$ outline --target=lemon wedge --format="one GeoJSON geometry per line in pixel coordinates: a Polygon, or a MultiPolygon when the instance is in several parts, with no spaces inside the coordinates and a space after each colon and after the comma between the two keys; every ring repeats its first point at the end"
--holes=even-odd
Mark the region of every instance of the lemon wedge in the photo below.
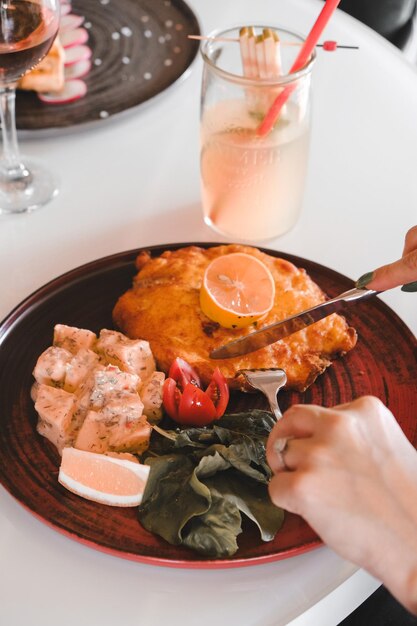
{"type": "Polygon", "coordinates": [[[69,447],[63,449],[58,479],[60,483],[70,491],[80,496],[93,501],[111,506],[126,507],[138,506],[141,502],[150,469],[148,465],[141,465],[133,455],[120,453],[99,454],[69,447]]]}

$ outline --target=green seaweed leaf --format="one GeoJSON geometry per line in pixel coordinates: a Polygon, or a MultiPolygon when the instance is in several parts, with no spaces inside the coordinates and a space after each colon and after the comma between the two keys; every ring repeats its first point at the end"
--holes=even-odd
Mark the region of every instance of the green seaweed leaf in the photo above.
{"type": "Polygon", "coordinates": [[[228,446],[220,444],[215,444],[211,446],[202,453],[194,456],[198,457],[207,456],[217,453],[229,464],[229,467],[234,467],[243,474],[248,476],[259,482],[267,483],[270,476],[270,469],[266,462],[265,451],[265,444],[257,445],[250,441],[238,437],[235,442],[228,446]]]}
{"type": "Polygon", "coordinates": [[[230,471],[221,476],[217,475],[204,481],[209,488],[212,495],[216,494],[220,495],[226,500],[237,506],[239,510],[255,523],[258,527],[263,541],[271,541],[282,525],[284,520],[284,511],[273,505],[269,497],[269,494],[266,486],[250,480],[242,481],[237,473],[230,471]]]}
{"type": "Polygon", "coordinates": [[[150,465],[150,471],[142,502],[138,510],[139,520],[148,531],[158,534],[174,546],[183,543],[182,530],[192,517],[204,514],[211,506],[211,496],[208,488],[202,483],[193,481],[195,466],[193,462],[186,457],[177,455],[169,455],[161,457],[149,458],[146,463],[150,465]]]}
{"type": "Polygon", "coordinates": [[[221,558],[226,558],[231,556],[237,551],[238,547],[236,537],[241,531],[241,516],[239,512],[239,508],[233,502],[226,499],[219,495],[211,493],[211,498],[212,504],[208,511],[197,517],[193,517],[184,533],[184,545],[201,553],[208,557],[221,558]]]}
{"type": "Polygon", "coordinates": [[[150,448],[144,459],[151,469],[143,499],[138,511],[139,519],[146,529],[159,535],[174,545],[183,544],[211,558],[228,558],[238,550],[237,537],[241,531],[241,512],[257,525],[263,541],[271,541],[283,523],[284,512],[271,504],[266,486],[272,473],[266,461],[265,451],[266,439],[275,422],[272,415],[267,411],[254,410],[247,413],[227,414],[209,427],[165,431],[158,426],[158,433],[152,436],[150,448]]]}

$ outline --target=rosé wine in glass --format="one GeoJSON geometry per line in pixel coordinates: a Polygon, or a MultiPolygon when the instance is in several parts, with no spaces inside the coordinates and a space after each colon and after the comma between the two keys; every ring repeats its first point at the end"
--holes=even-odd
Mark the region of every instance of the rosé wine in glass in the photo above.
{"type": "Polygon", "coordinates": [[[21,159],[18,145],[15,115],[15,93],[17,81],[43,59],[48,52],[58,32],[60,4],[58,0],[0,0],[0,116],[2,128],[3,154],[0,160],[0,213],[22,213],[33,210],[49,202],[58,192],[57,183],[53,174],[36,163],[21,159]]]}

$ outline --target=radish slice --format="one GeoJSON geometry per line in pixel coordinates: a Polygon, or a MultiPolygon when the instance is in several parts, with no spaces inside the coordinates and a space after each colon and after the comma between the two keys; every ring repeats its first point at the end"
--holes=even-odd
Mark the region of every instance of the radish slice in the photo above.
{"type": "Polygon", "coordinates": [[[60,21],[59,32],[60,37],[64,32],[75,29],[81,26],[84,21],[84,17],[70,13],[70,14],[63,16],[60,21]]]}
{"type": "Polygon", "coordinates": [[[66,82],[63,90],[59,93],[39,93],[38,96],[42,102],[50,104],[57,104],[70,103],[86,95],[87,87],[83,80],[74,79],[66,82]]]}
{"type": "Polygon", "coordinates": [[[65,60],[64,64],[66,67],[83,60],[89,59],[91,57],[92,53],[91,49],[85,45],[78,45],[65,50],[65,60]]]}
{"type": "Polygon", "coordinates": [[[86,43],[89,36],[87,30],[83,28],[78,28],[71,30],[60,33],[60,40],[64,48],[68,48],[86,43]]]}
{"type": "Polygon", "coordinates": [[[62,2],[60,7],[60,11],[61,17],[65,16],[71,13],[72,7],[68,2],[62,2]]]}
{"type": "Polygon", "coordinates": [[[84,59],[69,66],[64,68],[64,76],[65,80],[76,79],[81,78],[87,75],[91,68],[91,61],[88,59],[84,59]]]}

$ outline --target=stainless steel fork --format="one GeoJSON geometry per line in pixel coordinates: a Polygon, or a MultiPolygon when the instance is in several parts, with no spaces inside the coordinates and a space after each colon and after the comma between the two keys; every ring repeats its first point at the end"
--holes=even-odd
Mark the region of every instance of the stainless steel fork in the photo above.
{"type": "Polygon", "coordinates": [[[237,374],[242,374],[251,387],[260,391],[265,395],[268,400],[270,408],[277,420],[283,416],[278,404],[277,397],[278,391],[287,383],[287,378],[284,369],[274,368],[269,369],[252,369],[240,370],[237,374]]]}
{"type": "MultiPolygon", "coordinates": [[[[271,368],[269,369],[252,369],[240,370],[236,375],[242,374],[251,387],[260,391],[266,396],[271,410],[278,421],[283,416],[279,406],[277,398],[278,391],[286,384],[287,378],[285,370],[277,368],[271,368]]],[[[287,441],[286,439],[280,439],[275,442],[274,447],[277,452],[281,453],[285,448],[287,441]]]]}

